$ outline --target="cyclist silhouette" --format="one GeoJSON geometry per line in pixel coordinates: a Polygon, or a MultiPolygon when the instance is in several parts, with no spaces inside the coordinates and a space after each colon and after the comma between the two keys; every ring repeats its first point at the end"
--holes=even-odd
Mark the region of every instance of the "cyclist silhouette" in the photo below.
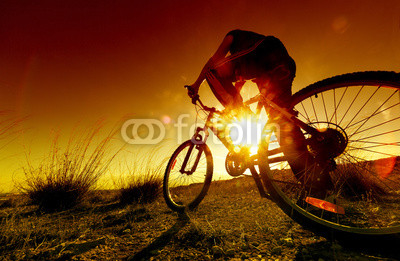
{"type": "MultiPolygon", "coordinates": [[[[260,93],[282,107],[289,108],[291,104],[292,90],[292,84],[296,71],[296,66],[294,61],[290,56],[282,42],[274,36],[265,36],[254,32],[241,30],[232,30],[225,37],[215,53],[208,61],[203,68],[198,78],[187,91],[190,97],[197,95],[201,83],[206,80],[216,97],[223,106],[228,109],[235,109],[243,107],[243,100],[240,94],[241,88],[246,80],[251,80],[256,83],[260,93]]],[[[280,115],[278,112],[271,110],[268,117],[273,117],[275,122],[279,123],[280,129],[277,135],[280,140],[281,147],[292,169],[303,176],[304,172],[311,167],[313,159],[308,151],[304,136],[300,129],[280,115]]],[[[315,178],[321,187],[331,187],[331,182],[329,176],[320,173],[315,178]]],[[[302,176],[298,179],[304,181],[302,176]]]]}
{"type": "Polygon", "coordinates": [[[192,90],[189,89],[189,96],[197,94],[200,84],[206,79],[214,94],[224,107],[229,108],[236,108],[242,105],[243,101],[240,92],[245,80],[251,80],[256,83],[260,92],[281,106],[285,107],[289,106],[291,94],[291,88],[296,69],[295,63],[280,40],[272,36],[266,36],[249,31],[237,30],[233,30],[226,35],[216,52],[205,65],[198,78],[191,86],[192,90]]]}

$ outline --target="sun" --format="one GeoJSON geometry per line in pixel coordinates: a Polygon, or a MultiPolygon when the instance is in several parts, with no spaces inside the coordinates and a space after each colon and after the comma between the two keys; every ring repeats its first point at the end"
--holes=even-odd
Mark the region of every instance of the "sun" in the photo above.
{"type": "Polygon", "coordinates": [[[234,116],[233,116],[227,125],[225,130],[228,135],[227,136],[235,146],[235,150],[240,151],[241,148],[245,147],[250,150],[250,154],[257,154],[259,145],[261,141],[264,128],[268,120],[268,117],[259,117],[253,113],[247,112],[241,112],[234,116]]]}

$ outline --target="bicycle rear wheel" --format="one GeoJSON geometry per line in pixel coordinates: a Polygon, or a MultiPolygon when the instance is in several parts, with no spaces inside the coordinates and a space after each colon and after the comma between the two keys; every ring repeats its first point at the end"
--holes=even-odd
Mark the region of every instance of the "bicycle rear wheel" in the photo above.
{"type": "Polygon", "coordinates": [[[179,211],[183,211],[187,209],[191,210],[197,207],[208,191],[212,179],[213,167],[213,161],[211,152],[206,144],[194,144],[190,139],[179,146],[172,155],[167,166],[163,183],[163,193],[166,203],[172,210],[179,211]]]}
{"type": "MultiPolygon", "coordinates": [[[[400,229],[400,88],[400,74],[392,72],[362,72],[333,77],[313,84],[293,95],[293,108],[300,113],[298,118],[319,130],[323,138],[317,139],[305,134],[308,152],[315,158],[323,156],[327,164],[311,165],[302,173],[293,173],[283,155],[278,155],[282,161],[275,162],[271,157],[267,160],[260,160],[259,168],[264,182],[272,197],[285,213],[304,226],[327,237],[339,240],[357,240],[357,242],[370,242],[377,239],[399,239],[400,229]],[[320,178],[309,178],[319,173],[314,170],[324,168],[333,185],[322,194],[312,194],[312,181],[320,178]],[[308,181],[306,186],[304,180],[308,181]]],[[[269,149],[279,147],[276,140],[270,140],[269,149]]]]}

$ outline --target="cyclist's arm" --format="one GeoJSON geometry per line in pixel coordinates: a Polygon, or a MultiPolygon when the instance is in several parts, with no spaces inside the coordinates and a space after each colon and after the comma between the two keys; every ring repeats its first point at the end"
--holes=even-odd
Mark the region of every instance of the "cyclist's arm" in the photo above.
{"type": "Polygon", "coordinates": [[[212,68],[214,64],[224,58],[229,51],[232,43],[233,41],[233,37],[234,36],[230,35],[225,36],[225,37],[215,53],[208,61],[203,68],[198,78],[195,83],[191,85],[196,93],[197,93],[200,86],[203,81],[204,81],[206,72],[211,68],[212,68]]]}

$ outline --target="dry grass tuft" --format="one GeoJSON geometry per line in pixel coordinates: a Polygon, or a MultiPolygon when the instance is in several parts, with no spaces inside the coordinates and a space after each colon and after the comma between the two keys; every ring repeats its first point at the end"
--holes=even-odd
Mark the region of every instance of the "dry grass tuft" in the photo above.
{"type": "Polygon", "coordinates": [[[365,164],[371,164],[369,163],[358,163],[354,164],[346,164],[338,165],[335,173],[336,175],[334,184],[336,184],[336,191],[340,191],[340,193],[348,198],[358,198],[361,196],[373,200],[379,200],[380,197],[386,193],[384,189],[378,184],[379,180],[375,177],[368,170],[371,168],[365,164]]]}
{"type": "Polygon", "coordinates": [[[163,181],[164,167],[164,160],[160,163],[155,163],[156,152],[152,152],[149,157],[140,156],[136,155],[134,163],[128,167],[128,174],[120,177],[118,181],[115,184],[119,191],[118,195],[117,197],[121,204],[130,204],[141,203],[139,204],[151,203],[157,199],[161,191],[163,181]]]}
{"type": "Polygon", "coordinates": [[[25,184],[18,187],[25,193],[26,193],[33,204],[38,205],[40,210],[46,212],[50,212],[68,209],[77,205],[83,201],[90,191],[96,188],[97,182],[104,173],[111,162],[118,152],[112,154],[108,154],[110,147],[110,142],[113,135],[111,134],[97,142],[96,139],[99,134],[101,127],[96,127],[89,131],[84,135],[78,138],[77,134],[71,136],[65,149],[60,149],[57,138],[54,140],[52,148],[48,157],[35,167],[27,156],[28,165],[22,169],[25,175],[25,184]]]}
{"type": "Polygon", "coordinates": [[[120,189],[118,196],[121,204],[144,203],[148,203],[152,202],[157,199],[160,193],[162,185],[162,181],[159,177],[158,173],[149,171],[145,175],[138,179],[133,179],[120,189]]]}

